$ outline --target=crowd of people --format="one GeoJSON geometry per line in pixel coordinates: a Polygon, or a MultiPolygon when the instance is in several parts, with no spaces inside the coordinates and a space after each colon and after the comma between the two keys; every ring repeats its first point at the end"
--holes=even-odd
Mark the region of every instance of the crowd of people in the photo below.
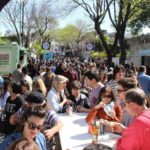
{"type": "Polygon", "coordinates": [[[59,144],[56,144],[58,132],[63,128],[63,122],[58,118],[58,113],[65,113],[69,114],[72,112],[78,113],[83,112],[87,113],[87,117],[85,119],[88,125],[97,120],[102,119],[107,131],[121,134],[121,138],[117,141],[116,150],[149,150],[150,128],[150,112],[149,108],[150,104],[150,76],[146,74],[146,67],[141,65],[138,69],[134,64],[124,66],[120,65],[113,65],[108,67],[106,63],[103,63],[99,60],[89,62],[81,60],[78,58],[65,58],[61,60],[49,61],[30,60],[26,67],[18,64],[16,69],[6,78],[0,76],[0,134],[5,136],[0,145],[0,150],[18,150],[24,147],[29,147],[29,149],[52,150],[60,150],[59,144]]]}

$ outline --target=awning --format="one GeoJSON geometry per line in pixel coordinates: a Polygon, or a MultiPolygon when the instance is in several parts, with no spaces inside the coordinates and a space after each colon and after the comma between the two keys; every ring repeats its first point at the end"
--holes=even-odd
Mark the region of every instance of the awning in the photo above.
{"type": "Polygon", "coordinates": [[[142,50],[138,52],[138,56],[150,56],[150,49],[145,49],[147,50],[142,50]]]}

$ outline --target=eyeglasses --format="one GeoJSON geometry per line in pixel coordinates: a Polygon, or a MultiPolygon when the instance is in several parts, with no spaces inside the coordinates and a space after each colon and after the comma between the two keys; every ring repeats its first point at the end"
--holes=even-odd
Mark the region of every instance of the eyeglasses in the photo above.
{"type": "Polygon", "coordinates": [[[102,95],[102,98],[111,98],[113,96],[109,95],[102,95]]]}
{"type": "Polygon", "coordinates": [[[30,123],[27,119],[28,127],[30,130],[34,130],[37,129],[38,131],[42,130],[42,125],[38,125],[38,126],[35,124],[31,122],[30,123]]]}
{"type": "Polygon", "coordinates": [[[125,89],[117,89],[118,93],[124,92],[128,90],[125,89]]]}

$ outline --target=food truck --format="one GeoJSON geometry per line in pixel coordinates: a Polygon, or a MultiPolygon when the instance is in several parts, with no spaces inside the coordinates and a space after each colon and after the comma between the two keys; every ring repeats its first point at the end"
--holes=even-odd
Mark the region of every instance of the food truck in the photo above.
{"type": "Polygon", "coordinates": [[[8,43],[10,44],[0,45],[0,75],[6,75],[10,73],[15,69],[17,68],[17,64],[20,63],[24,64],[23,65],[27,63],[26,49],[16,44],[14,44],[8,43]]]}

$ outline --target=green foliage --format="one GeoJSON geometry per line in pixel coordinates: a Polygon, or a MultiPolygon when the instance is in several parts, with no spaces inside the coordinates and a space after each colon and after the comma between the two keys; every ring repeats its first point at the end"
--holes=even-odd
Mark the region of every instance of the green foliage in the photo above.
{"type": "Polygon", "coordinates": [[[35,49],[37,54],[39,55],[43,54],[45,50],[43,49],[42,48],[41,43],[37,42],[33,44],[32,48],[35,49]]]}
{"type": "Polygon", "coordinates": [[[9,41],[3,38],[0,38],[0,45],[3,45],[7,43],[9,41]]]}
{"type": "Polygon", "coordinates": [[[79,32],[78,28],[72,25],[69,25],[64,28],[51,31],[52,32],[51,34],[54,39],[61,44],[65,44],[66,45],[68,44],[75,45],[76,41],[77,41],[79,36],[79,32]]]}
{"type": "Polygon", "coordinates": [[[1,39],[0,40],[0,45],[3,45],[7,43],[1,39]]]}
{"type": "Polygon", "coordinates": [[[97,58],[107,58],[107,56],[105,52],[95,52],[91,54],[92,57],[97,58]]]}
{"type": "Polygon", "coordinates": [[[94,42],[99,41],[99,38],[96,39],[95,34],[96,33],[92,31],[88,32],[88,28],[87,30],[85,30],[84,26],[81,26],[77,24],[78,25],[69,25],[64,28],[60,29],[52,30],[50,31],[51,39],[53,39],[59,44],[57,45],[62,45],[66,48],[68,49],[69,48],[74,48],[79,49],[81,42],[83,47],[83,43],[85,44],[87,42],[94,42]]]}
{"type": "Polygon", "coordinates": [[[142,1],[141,5],[140,5],[137,13],[135,13],[135,14],[131,19],[129,25],[131,28],[133,34],[137,34],[138,32],[143,31],[141,30],[145,27],[150,27],[150,1],[148,0],[144,1],[142,1]]]}

